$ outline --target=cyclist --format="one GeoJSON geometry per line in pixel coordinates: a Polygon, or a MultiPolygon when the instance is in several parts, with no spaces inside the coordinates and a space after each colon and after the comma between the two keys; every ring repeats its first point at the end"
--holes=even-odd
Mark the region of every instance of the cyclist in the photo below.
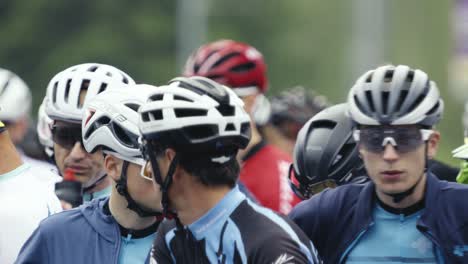
{"type": "Polygon", "coordinates": [[[443,103],[436,85],[423,71],[403,66],[386,65],[367,72],[358,79],[350,91],[348,97],[349,115],[356,125],[353,135],[356,141],[368,175],[372,181],[365,184],[350,184],[326,190],[299,205],[289,215],[306,233],[316,246],[320,255],[326,263],[361,263],[365,262],[400,263],[466,263],[468,259],[468,232],[466,224],[467,218],[464,198],[468,193],[468,187],[461,185],[439,180],[430,172],[426,170],[428,160],[435,156],[440,137],[434,127],[441,117],[443,110],[443,103]]]}
{"type": "Polygon", "coordinates": [[[16,263],[144,263],[149,255],[159,221],[155,216],[161,216],[161,197],[159,191],[155,189],[151,178],[143,178],[140,173],[145,162],[140,153],[138,141],[139,132],[138,127],[139,116],[137,110],[142,103],[146,101],[147,96],[155,87],[147,85],[136,85],[126,89],[106,90],[88,101],[85,105],[86,113],[82,121],[83,141],[86,150],[92,153],[101,149],[105,156],[104,166],[108,175],[113,179],[111,197],[96,199],[76,209],[63,212],[44,220],[23,248],[16,263]]]}
{"type": "Polygon", "coordinates": [[[301,86],[297,86],[282,92],[278,95],[271,98],[271,117],[269,122],[261,128],[261,132],[267,141],[275,145],[284,151],[292,155],[298,132],[309,119],[316,114],[330,105],[325,97],[314,92],[310,92],[301,86]]]}
{"type": "MultiPolygon", "coordinates": [[[[13,263],[19,252],[21,247],[38,225],[40,221],[50,215],[61,211],[60,203],[52,190],[49,189],[47,184],[37,178],[38,171],[29,164],[23,162],[7,132],[4,124],[0,121],[0,148],[2,153],[0,156],[0,199],[3,203],[0,207],[0,224],[4,227],[0,239],[0,263],[13,263]]],[[[47,173],[52,174],[52,172],[44,170],[42,173],[47,173]]]]}
{"type": "MultiPolygon", "coordinates": [[[[54,156],[56,164],[61,175],[71,174],[82,184],[83,190],[83,201],[89,201],[97,197],[109,196],[111,189],[111,179],[107,176],[103,167],[104,158],[100,150],[95,153],[88,153],[83,147],[81,136],[81,123],[83,115],[83,106],[87,101],[106,89],[125,88],[130,85],[135,83],[127,74],[112,66],[103,64],[93,63],[86,63],[70,67],[55,75],[48,84],[45,102],[45,109],[46,113],[53,122],[51,130],[54,144],[54,156]]],[[[58,190],[58,193],[63,194],[62,190],[58,190]]]]}
{"type": "Polygon", "coordinates": [[[294,162],[290,167],[290,183],[293,190],[297,196],[304,200],[309,198],[327,188],[333,188],[342,185],[352,183],[363,183],[368,181],[363,164],[359,156],[357,145],[352,136],[352,131],[353,125],[351,120],[346,114],[347,108],[347,104],[339,104],[327,108],[312,117],[302,128],[298,134],[294,150],[294,162]],[[298,185],[293,181],[297,179],[298,185]]]}
{"type": "MultiPolygon", "coordinates": [[[[0,112],[0,120],[2,120],[8,129],[9,134],[19,153],[23,161],[33,166],[35,169],[51,171],[52,169],[55,173],[54,166],[44,161],[33,158],[25,153],[25,151],[29,145],[35,144],[27,136],[28,129],[31,124],[30,115],[31,106],[32,102],[32,98],[30,90],[26,83],[16,74],[8,70],[0,68],[0,105],[2,109],[0,112]]],[[[56,182],[60,180],[60,176],[50,173],[40,173],[40,180],[43,181],[52,186],[56,182]]]]}
{"type": "Polygon", "coordinates": [[[209,79],[201,77],[181,78],[170,80],[169,85],[159,87],[139,110],[141,117],[139,126],[142,134],[144,155],[148,161],[146,175],[150,175],[161,188],[164,213],[169,216],[170,209],[177,212],[176,220],[165,222],[160,225],[153,255],[158,263],[318,263],[312,244],[297,227],[286,218],[258,205],[247,199],[238,189],[236,184],[239,173],[239,165],[236,157],[238,150],[247,146],[250,138],[249,132],[250,122],[249,116],[243,108],[243,102],[228,88],[209,79]]]}
{"type": "Polygon", "coordinates": [[[266,124],[270,115],[270,106],[264,94],[268,89],[265,63],[262,54],[253,47],[247,44],[230,40],[220,40],[202,46],[191,55],[185,66],[184,76],[201,76],[206,77],[232,88],[235,93],[244,100],[246,111],[252,116],[251,128],[252,138],[247,148],[239,152],[238,158],[241,162],[240,180],[252,193],[257,199],[261,205],[285,214],[289,212],[299,200],[294,195],[289,186],[287,179],[288,166],[291,162],[291,156],[265,141],[259,132],[258,126],[266,124]]]}

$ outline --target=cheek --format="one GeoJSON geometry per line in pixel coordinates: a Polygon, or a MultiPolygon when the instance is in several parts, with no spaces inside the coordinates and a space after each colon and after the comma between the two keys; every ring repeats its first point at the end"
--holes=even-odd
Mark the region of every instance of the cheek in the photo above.
{"type": "Polygon", "coordinates": [[[64,162],[67,156],[69,155],[70,151],[67,150],[63,148],[56,144],[54,144],[54,155],[55,161],[60,170],[63,170],[64,162]]]}
{"type": "Polygon", "coordinates": [[[104,166],[104,157],[101,151],[97,151],[99,152],[94,153],[89,156],[92,162],[94,168],[95,167],[97,169],[102,169],[104,166]]]}

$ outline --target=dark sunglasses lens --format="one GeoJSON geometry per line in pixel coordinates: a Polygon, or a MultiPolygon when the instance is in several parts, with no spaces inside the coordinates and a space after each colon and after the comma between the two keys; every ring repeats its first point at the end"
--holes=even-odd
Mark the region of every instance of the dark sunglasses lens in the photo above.
{"type": "Polygon", "coordinates": [[[62,127],[56,126],[58,127],[53,127],[52,131],[53,139],[54,142],[63,147],[69,149],[73,148],[76,142],[82,142],[81,129],[80,127],[62,127]]]}

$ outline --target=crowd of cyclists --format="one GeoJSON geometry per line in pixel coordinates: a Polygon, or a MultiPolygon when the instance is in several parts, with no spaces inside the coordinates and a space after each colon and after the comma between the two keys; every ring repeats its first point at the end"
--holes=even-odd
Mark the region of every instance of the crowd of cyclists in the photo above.
{"type": "MultiPolygon", "coordinates": [[[[0,69],[0,176],[1,222],[5,227],[0,240],[0,263],[452,263],[468,263],[468,211],[463,209],[468,180],[468,133],[464,145],[454,150],[453,156],[461,160],[461,170],[453,168],[435,159],[441,135],[435,128],[443,115],[444,103],[436,84],[424,71],[404,65],[382,65],[363,74],[350,87],[346,101],[333,106],[324,96],[300,86],[291,88],[272,98],[265,96],[268,86],[267,68],[261,53],[251,45],[233,40],[220,40],[201,46],[190,55],[183,70],[166,83],[149,83],[135,79],[117,67],[99,63],[85,63],[66,68],[51,77],[37,115],[36,139],[41,151],[29,151],[28,131],[32,98],[28,86],[14,72],[0,69]]],[[[468,109],[466,109],[463,125],[468,132],[468,109]]]]}

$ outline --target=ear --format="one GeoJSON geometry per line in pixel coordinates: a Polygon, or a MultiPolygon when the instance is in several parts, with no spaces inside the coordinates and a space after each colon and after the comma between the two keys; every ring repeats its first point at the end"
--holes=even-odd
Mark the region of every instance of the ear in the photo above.
{"type": "Polygon", "coordinates": [[[427,143],[427,154],[429,159],[433,159],[436,155],[438,148],[440,140],[440,134],[438,131],[434,131],[430,137],[427,143]]]}
{"type": "Polygon", "coordinates": [[[172,162],[172,161],[176,155],[176,153],[174,149],[169,148],[165,150],[165,154],[166,158],[170,161],[168,162],[172,162]]]}
{"type": "Polygon", "coordinates": [[[108,154],[107,156],[106,154],[104,161],[104,165],[107,175],[109,175],[114,181],[118,181],[120,178],[121,174],[122,160],[119,159],[113,156],[108,154]]]}

